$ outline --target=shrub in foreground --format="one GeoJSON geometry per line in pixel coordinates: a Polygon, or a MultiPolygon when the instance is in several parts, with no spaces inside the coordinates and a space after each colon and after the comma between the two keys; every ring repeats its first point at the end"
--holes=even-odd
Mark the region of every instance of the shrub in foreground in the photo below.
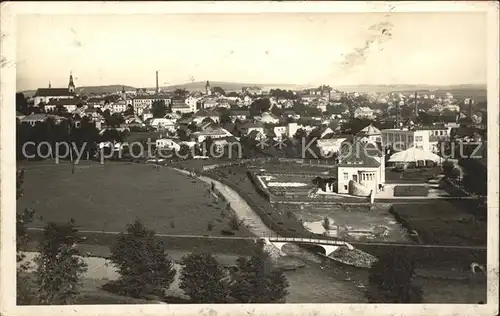
{"type": "Polygon", "coordinates": [[[138,219],[132,224],[127,226],[126,233],[121,233],[111,248],[111,261],[117,266],[121,276],[117,283],[119,294],[128,295],[134,297],[142,297],[146,295],[157,293],[169,288],[175,277],[176,273],[172,260],[165,254],[163,243],[155,236],[155,232],[146,228],[138,219]]]}
{"type": "Polygon", "coordinates": [[[210,253],[204,252],[195,252],[185,256],[182,260],[183,268],[180,277],[180,287],[191,299],[195,303],[222,303],[227,302],[228,292],[227,274],[225,270],[210,253]]]}

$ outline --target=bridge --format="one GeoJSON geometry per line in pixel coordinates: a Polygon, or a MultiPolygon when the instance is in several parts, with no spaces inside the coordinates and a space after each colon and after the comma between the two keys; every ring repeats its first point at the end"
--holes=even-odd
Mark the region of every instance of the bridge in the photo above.
{"type": "Polygon", "coordinates": [[[354,248],[351,244],[344,241],[315,238],[286,237],[273,236],[259,238],[266,243],[273,245],[281,251],[283,246],[288,243],[307,244],[316,245],[322,247],[325,251],[325,255],[328,256],[338,249],[340,247],[346,247],[350,250],[353,250],[354,248]]]}

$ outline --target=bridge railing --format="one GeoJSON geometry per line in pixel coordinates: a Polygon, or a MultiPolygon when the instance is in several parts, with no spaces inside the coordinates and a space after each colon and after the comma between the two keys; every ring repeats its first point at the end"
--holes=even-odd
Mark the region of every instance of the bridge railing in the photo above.
{"type": "Polygon", "coordinates": [[[310,238],[302,237],[284,237],[273,234],[267,234],[262,238],[266,238],[271,241],[275,241],[280,242],[278,241],[298,242],[315,243],[320,244],[333,245],[344,246],[351,250],[355,248],[349,243],[343,240],[333,240],[316,238],[308,237],[310,238]]]}

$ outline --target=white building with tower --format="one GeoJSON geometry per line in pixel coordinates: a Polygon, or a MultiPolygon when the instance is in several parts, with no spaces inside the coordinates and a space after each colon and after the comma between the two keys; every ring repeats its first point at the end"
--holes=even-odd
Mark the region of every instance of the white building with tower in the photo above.
{"type": "Polygon", "coordinates": [[[34,96],[34,105],[37,106],[42,102],[46,104],[51,100],[68,99],[76,97],[75,90],[76,89],[73,78],[72,73],[70,73],[69,82],[67,88],[52,88],[50,81],[48,88],[38,88],[34,96]]]}

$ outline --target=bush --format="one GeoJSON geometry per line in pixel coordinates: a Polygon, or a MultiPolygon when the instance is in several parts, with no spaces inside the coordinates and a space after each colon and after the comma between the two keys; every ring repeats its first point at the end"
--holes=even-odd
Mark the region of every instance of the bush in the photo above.
{"type": "Polygon", "coordinates": [[[41,304],[72,304],[74,299],[78,293],[82,278],[87,269],[87,264],[82,260],[82,255],[75,246],[82,240],[77,235],[77,230],[72,219],[68,224],[63,224],[49,223],[44,230],[44,239],[40,249],[40,254],[34,259],[37,264],[36,277],[38,302],[41,304]]]}
{"type": "Polygon", "coordinates": [[[237,263],[238,269],[233,273],[230,288],[231,297],[235,299],[237,303],[277,303],[284,302],[288,293],[287,289],[289,284],[283,272],[275,268],[270,260],[269,255],[260,248],[251,258],[242,257],[238,258],[237,263]]]}
{"type": "Polygon", "coordinates": [[[414,276],[415,265],[413,261],[407,260],[405,256],[401,255],[396,252],[391,252],[385,254],[374,263],[370,269],[369,274],[369,287],[366,293],[367,297],[371,303],[422,303],[422,292],[421,288],[412,284],[412,280],[414,276]]]}
{"type": "Polygon", "coordinates": [[[155,236],[155,231],[146,229],[140,221],[136,220],[133,224],[127,226],[126,233],[121,233],[111,248],[111,261],[117,266],[121,276],[119,280],[120,288],[119,292],[123,295],[129,295],[133,297],[139,297],[162,291],[168,288],[174,280],[176,271],[171,260],[165,255],[163,243],[155,236]]]}
{"type": "Polygon", "coordinates": [[[229,293],[227,279],[227,273],[211,254],[204,252],[196,252],[186,256],[182,260],[183,268],[180,277],[180,283],[179,287],[189,296],[194,303],[225,303],[229,293]]]}
{"type": "Polygon", "coordinates": [[[210,233],[213,229],[214,227],[213,221],[212,223],[211,221],[207,223],[207,229],[210,233]]]}
{"type": "Polygon", "coordinates": [[[229,221],[229,227],[233,230],[239,230],[240,228],[244,223],[244,219],[242,219],[240,220],[236,215],[232,215],[229,221]]]}
{"type": "Polygon", "coordinates": [[[220,231],[222,235],[230,236],[234,236],[235,234],[234,232],[229,230],[224,230],[224,229],[220,231]]]}

